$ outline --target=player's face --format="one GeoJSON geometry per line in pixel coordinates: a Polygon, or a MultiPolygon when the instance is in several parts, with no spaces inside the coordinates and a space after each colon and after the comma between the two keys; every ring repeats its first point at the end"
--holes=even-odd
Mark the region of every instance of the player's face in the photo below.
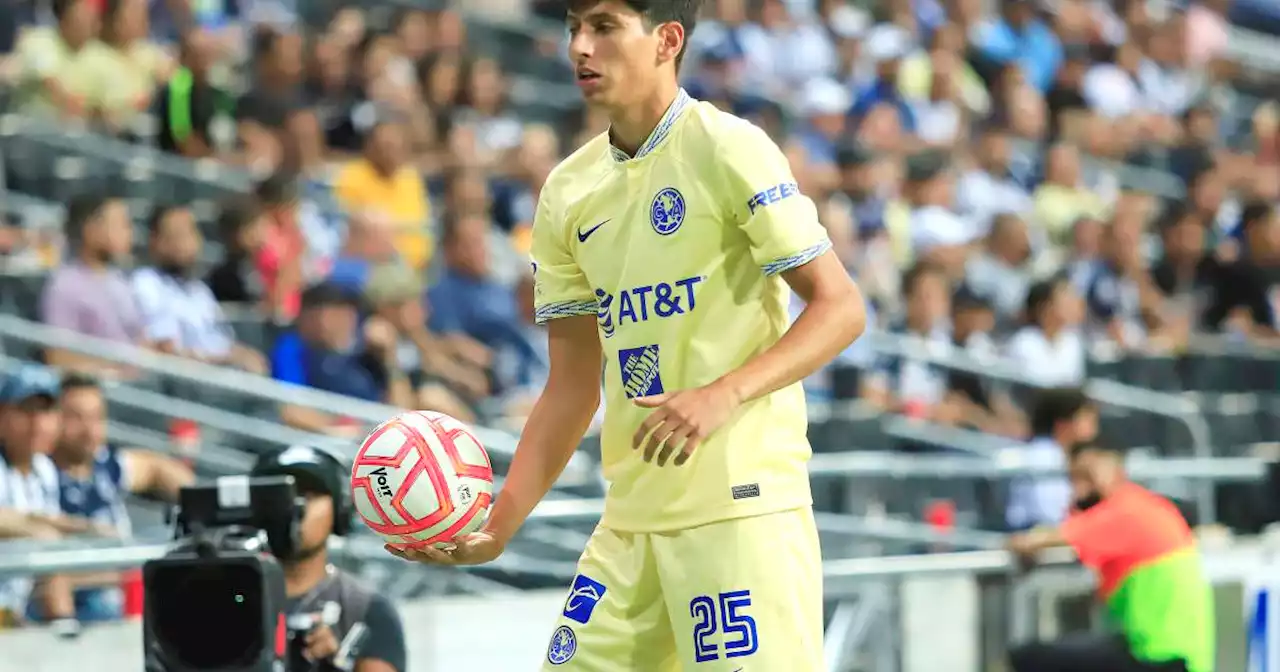
{"type": "Polygon", "coordinates": [[[684,28],[675,22],[649,27],[642,16],[617,0],[603,0],[588,9],[568,15],[567,22],[570,35],[569,54],[575,68],[576,81],[588,103],[609,106],[621,106],[641,98],[651,90],[660,77],[674,75],[672,64],[684,45],[684,28]]]}

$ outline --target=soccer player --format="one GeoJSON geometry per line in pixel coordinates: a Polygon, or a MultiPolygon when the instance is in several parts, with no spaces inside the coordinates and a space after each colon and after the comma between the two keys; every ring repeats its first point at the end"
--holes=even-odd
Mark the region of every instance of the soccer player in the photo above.
{"type": "Polygon", "coordinates": [[[598,407],[602,374],[606,396],[602,467],[610,483],[603,517],[588,544],[546,656],[547,669],[599,672],[686,670],[814,671],[823,669],[821,559],[807,472],[806,410],[800,382],[845,349],[864,329],[865,301],[834,253],[812,202],[801,194],[780,150],[758,127],[689,97],[677,84],[677,71],[700,5],[697,0],[569,0],[570,51],[585,102],[607,110],[612,126],[558,165],[542,189],[533,231],[536,318],[550,327],[550,380],[528,419],[503,490],[483,530],[456,540],[448,552],[429,548],[391,552],[421,562],[476,565],[496,558],[564,468],[598,407]],[[788,322],[788,286],[808,303],[793,325],[788,322]]]}

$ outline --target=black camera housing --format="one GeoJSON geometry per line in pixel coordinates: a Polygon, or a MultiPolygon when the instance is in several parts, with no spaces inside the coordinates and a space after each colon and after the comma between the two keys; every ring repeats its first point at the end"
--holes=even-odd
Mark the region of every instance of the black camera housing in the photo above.
{"type": "Polygon", "coordinates": [[[144,646],[148,672],[284,672],[288,641],[285,616],[286,595],[283,572],[275,556],[287,557],[294,550],[305,503],[296,496],[292,476],[248,477],[219,478],[216,482],[184,488],[179,495],[174,546],[165,556],[144,564],[144,646]]]}

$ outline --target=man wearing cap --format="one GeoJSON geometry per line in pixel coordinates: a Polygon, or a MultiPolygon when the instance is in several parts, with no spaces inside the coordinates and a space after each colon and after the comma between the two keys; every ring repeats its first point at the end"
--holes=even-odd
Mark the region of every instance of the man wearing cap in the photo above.
{"type": "Polygon", "coordinates": [[[915,130],[915,118],[910,106],[900,93],[897,82],[899,65],[912,48],[912,39],[909,33],[896,26],[882,26],[870,31],[863,45],[863,54],[876,64],[876,80],[859,93],[849,115],[859,122],[874,108],[880,105],[891,105],[897,112],[903,131],[910,132],[915,130]]]}
{"type": "MultiPolygon", "coordinates": [[[[48,455],[57,439],[59,414],[57,405],[58,380],[53,370],[34,365],[22,367],[0,386],[0,531],[0,538],[59,539],[63,534],[88,533],[94,529],[87,521],[64,516],[59,505],[56,467],[48,455]]],[[[64,575],[42,577],[35,583],[29,576],[0,581],[0,627],[22,621],[33,595],[38,596],[42,612],[50,617],[61,634],[70,635],[78,632],[70,583],[64,575]]]]}
{"type": "MultiPolygon", "coordinates": [[[[396,360],[396,337],[394,328],[382,320],[368,320],[360,329],[358,303],[355,296],[337,285],[322,283],[306,290],[302,296],[300,314],[293,329],[282,334],[275,343],[270,357],[273,377],[281,381],[360,399],[410,408],[416,405],[412,385],[396,360]]],[[[333,419],[312,409],[287,405],[280,414],[287,424],[304,430],[326,432],[335,427],[333,419]]]]}
{"type": "Polygon", "coordinates": [[[253,470],[253,476],[293,476],[296,493],[307,501],[294,550],[289,556],[278,558],[284,571],[287,602],[285,609],[290,638],[290,669],[294,671],[321,672],[403,672],[409,668],[402,622],[392,602],[330,564],[327,551],[330,535],[345,536],[351,523],[350,495],[345,485],[350,471],[341,460],[329,453],[307,446],[294,446],[275,454],[263,456],[253,470]]]}
{"type": "Polygon", "coordinates": [[[906,256],[921,261],[927,261],[941,268],[953,280],[961,277],[973,243],[979,235],[971,221],[957,215],[952,209],[955,198],[954,182],[950,158],[946,152],[930,150],[909,156],[906,163],[906,182],[905,195],[910,206],[910,213],[905,231],[889,230],[897,252],[904,245],[909,246],[906,256]]]}

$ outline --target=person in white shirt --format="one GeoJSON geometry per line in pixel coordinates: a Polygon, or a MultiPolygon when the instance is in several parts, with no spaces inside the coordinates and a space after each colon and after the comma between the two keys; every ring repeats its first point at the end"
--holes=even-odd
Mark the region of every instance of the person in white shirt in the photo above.
{"type": "MultiPolygon", "coordinates": [[[[1004,462],[1047,468],[1065,468],[1067,451],[1079,443],[1093,441],[1098,434],[1098,411],[1091,401],[1079,388],[1054,388],[1042,391],[1037,397],[1031,412],[1032,437],[1027,443],[1005,449],[997,458],[1004,462]]],[[[1055,525],[1065,519],[1071,505],[1071,487],[1065,473],[1017,478],[1011,483],[1005,521],[1011,531],[1024,531],[1040,525],[1055,525]]]]}
{"type": "Polygon", "coordinates": [[[234,333],[209,287],[195,274],[203,242],[193,215],[187,208],[161,207],[154,212],[149,221],[150,252],[153,265],[139,269],[132,276],[131,283],[145,326],[146,338],[166,351],[209,362],[232,365],[253,373],[264,374],[267,366],[261,354],[236,342],[234,333]]]}
{"type": "Polygon", "coordinates": [[[1023,372],[1031,384],[1040,386],[1080,385],[1086,380],[1086,353],[1084,340],[1079,330],[1083,315],[1083,302],[1069,280],[1064,277],[1056,277],[1033,285],[1028,292],[1025,309],[1026,325],[1012,337],[1006,346],[1005,357],[1016,370],[1023,372]]]}
{"type": "Polygon", "coordinates": [[[909,227],[911,249],[917,260],[930,262],[944,270],[951,279],[962,276],[964,263],[979,235],[971,221],[958,215],[951,209],[955,200],[954,192],[955,188],[949,157],[943,152],[927,151],[908,157],[906,165],[907,192],[912,204],[909,227]]]}
{"type": "MultiPolygon", "coordinates": [[[[58,396],[59,382],[56,374],[46,367],[30,365],[11,373],[0,388],[0,539],[56,540],[67,534],[91,532],[94,528],[89,522],[64,516],[60,508],[57,470],[49,455],[57,440],[59,428],[58,396]]],[[[58,635],[72,636],[78,633],[71,583],[65,575],[52,575],[33,579],[27,576],[0,580],[0,627],[24,622],[30,613],[52,621],[58,635]]]]}
{"type": "Polygon", "coordinates": [[[964,174],[959,181],[956,192],[956,209],[985,231],[997,215],[1005,213],[1014,213],[1025,216],[1032,212],[1033,204],[1031,197],[1025,188],[1012,178],[1010,171],[1011,149],[1008,134],[1003,128],[992,126],[984,131],[978,143],[975,168],[964,174]]]}

